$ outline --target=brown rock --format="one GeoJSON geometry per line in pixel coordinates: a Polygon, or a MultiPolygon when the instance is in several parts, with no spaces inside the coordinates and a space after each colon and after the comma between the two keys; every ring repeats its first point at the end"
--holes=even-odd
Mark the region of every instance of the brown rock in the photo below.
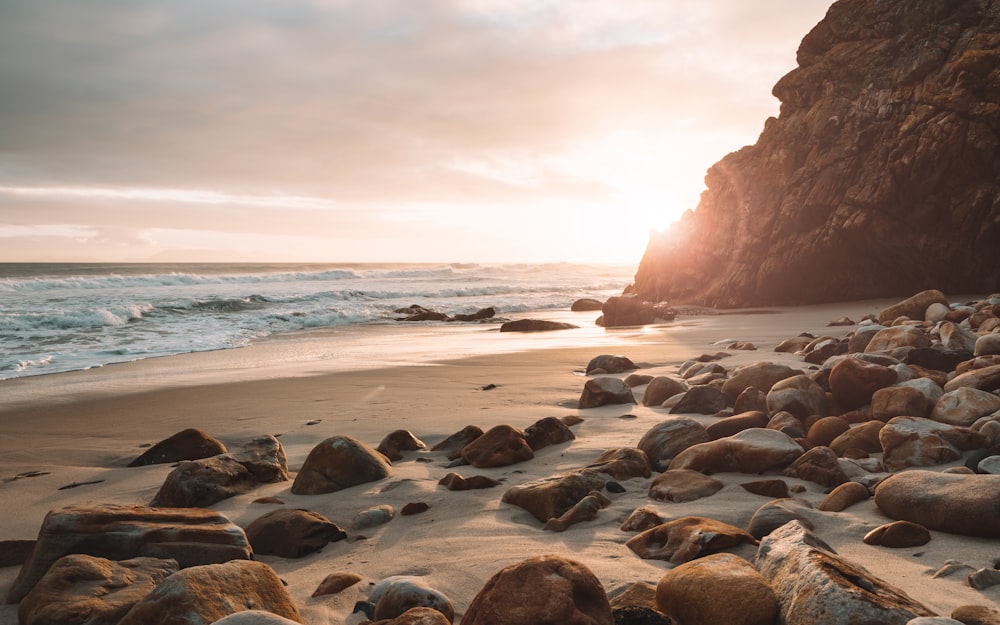
{"type": "Polygon", "coordinates": [[[672,520],[643,532],[626,542],[626,546],[643,559],[665,560],[675,564],[679,564],[744,543],[756,544],[756,540],[749,533],[728,524],[712,519],[694,516],[687,516],[672,520]]]}
{"type": "Polygon", "coordinates": [[[824,499],[818,508],[820,511],[839,512],[853,505],[869,498],[870,494],[869,489],[860,483],[848,481],[842,484],[833,489],[824,499]]]}
{"type": "Polygon", "coordinates": [[[449,436],[431,448],[432,451],[457,452],[476,439],[483,435],[483,431],[478,426],[472,425],[468,425],[460,431],[449,436]]]}
{"type": "Polygon", "coordinates": [[[355,573],[349,572],[343,572],[341,573],[332,573],[327,575],[312,594],[311,597],[323,596],[336,594],[362,581],[363,577],[355,573]]]}
{"type": "Polygon", "coordinates": [[[558,556],[548,555],[529,559],[504,568],[492,577],[473,599],[462,619],[462,625],[614,625],[611,610],[605,591],[595,576],[583,564],[558,556]]]}
{"type": "Polygon", "coordinates": [[[606,354],[597,356],[590,360],[586,368],[586,374],[589,375],[596,370],[601,370],[606,374],[611,374],[622,373],[639,368],[626,356],[614,355],[608,355],[606,354]]]}
{"type": "Polygon", "coordinates": [[[461,457],[474,467],[481,468],[501,467],[532,459],[534,454],[523,433],[519,430],[507,425],[499,425],[492,428],[461,450],[461,457]]]}
{"type": "Polygon", "coordinates": [[[576,300],[575,300],[571,306],[571,311],[577,312],[596,311],[601,310],[604,304],[599,300],[591,298],[581,298],[576,300]]]}
{"type": "Polygon", "coordinates": [[[409,502],[403,506],[399,513],[403,516],[409,516],[423,513],[430,509],[430,505],[425,502],[409,502]]]}
{"type": "Polygon", "coordinates": [[[402,614],[392,619],[386,619],[375,622],[375,625],[447,625],[451,622],[440,612],[432,608],[424,607],[415,607],[408,610],[402,614]]]}
{"type": "Polygon", "coordinates": [[[257,483],[275,483],[289,480],[287,458],[283,447],[276,437],[269,435],[264,435],[251,440],[243,444],[229,455],[246,468],[257,483]]]}
{"type": "Polygon", "coordinates": [[[151,557],[176,560],[181,567],[251,558],[251,549],[243,531],[218,512],[202,509],[160,509],[132,506],[105,505],[92,507],[72,506],[50,512],[42,522],[36,547],[8,591],[6,603],[17,603],[25,596],[54,562],[64,555],[79,553],[115,560],[124,560],[139,557],[151,557]]]}
{"type": "Polygon", "coordinates": [[[782,364],[767,362],[759,362],[740,367],[734,370],[729,380],[723,385],[722,392],[733,401],[748,388],[752,387],[764,393],[768,392],[776,382],[797,375],[803,372],[782,364]]]}
{"type": "Polygon", "coordinates": [[[688,391],[688,385],[676,379],[664,376],[656,376],[648,384],[643,394],[641,403],[645,406],[659,407],[663,402],[675,395],[688,391]]]}
{"type": "Polygon", "coordinates": [[[884,514],[893,519],[911,521],[932,530],[964,535],[995,538],[1000,536],[1000,508],[996,505],[1000,498],[1000,475],[982,474],[967,475],[942,473],[922,470],[912,470],[889,476],[875,488],[875,503],[884,514]]]}
{"type": "Polygon", "coordinates": [[[600,325],[607,327],[617,327],[646,325],[654,323],[658,320],[667,321],[673,320],[675,314],[668,306],[656,304],[633,295],[612,296],[606,300],[602,308],[602,317],[600,325]]]}
{"type": "Polygon", "coordinates": [[[611,504],[611,500],[598,491],[592,491],[558,518],[551,518],[543,525],[543,530],[561,532],[575,524],[595,519],[600,511],[611,504]]]}
{"type": "Polygon", "coordinates": [[[384,479],[391,473],[391,467],[383,456],[363,443],[346,436],[333,436],[321,442],[311,450],[293,483],[291,490],[296,495],[313,495],[334,492],[360,484],[384,479]]]}
{"type": "Polygon", "coordinates": [[[268,513],[254,520],[246,529],[247,536],[255,553],[263,555],[274,555],[286,558],[299,558],[321,550],[329,543],[345,539],[347,536],[344,530],[319,513],[298,509],[279,509],[268,513]]]}
{"type": "Polygon", "coordinates": [[[793,438],[805,438],[807,430],[803,422],[787,412],[782,411],[773,415],[769,420],[766,426],[767,429],[771,429],[779,431],[793,438]]]}
{"type": "Polygon", "coordinates": [[[115,625],[140,600],[152,591],[154,587],[178,569],[177,561],[154,558],[135,558],[118,562],[81,554],[71,554],[58,559],[18,606],[18,622],[27,625],[59,624],[68,625],[115,625]]]}
{"type": "Polygon", "coordinates": [[[825,487],[834,487],[849,481],[839,463],[837,456],[832,449],[822,446],[818,446],[809,449],[782,471],[782,475],[810,481],[825,487]]]}
{"type": "Polygon", "coordinates": [[[669,469],[689,469],[706,473],[727,472],[760,473],[767,470],[787,466],[804,452],[802,447],[787,435],[774,430],[755,428],[740,432],[729,437],[692,446],[679,453],[670,464],[669,469]]]}
{"type": "Polygon", "coordinates": [[[936,421],[951,425],[967,427],[973,425],[980,418],[1000,411],[1000,397],[994,394],[971,387],[961,387],[943,394],[934,406],[929,418],[936,421]]]}
{"type": "Polygon", "coordinates": [[[984,447],[985,439],[982,435],[967,428],[956,427],[917,417],[894,417],[880,430],[879,435],[883,451],[883,464],[888,471],[895,471],[905,468],[937,465],[959,459],[963,451],[984,447]]]}
{"type": "Polygon", "coordinates": [[[187,428],[155,444],[130,463],[128,467],[134,467],[165,463],[172,463],[184,460],[196,460],[226,453],[226,448],[224,444],[202,431],[194,428],[187,428]]]}
{"type": "Polygon", "coordinates": [[[631,584],[624,588],[616,589],[608,594],[612,610],[629,607],[642,607],[656,610],[656,586],[647,582],[640,581],[631,584]]]}
{"type": "Polygon", "coordinates": [[[1000,625],[1000,609],[978,605],[967,605],[959,607],[952,611],[951,618],[959,621],[966,625],[1000,625]]]}
{"type": "Polygon", "coordinates": [[[734,415],[752,411],[767,412],[766,393],[758,388],[752,387],[748,387],[736,397],[733,406],[734,415]]]}
{"type": "Polygon", "coordinates": [[[490,488],[498,486],[502,483],[490,477],[481,475],[471,476],[467,478],[453,472],[449,473],[438,482],[439,485],[443,485],[449,490],[455,491],[490,488]]]}
{"type": "Polygon", "coordinates": [[[783,411],[788,412],[797,418],[804,419],[812,415],[826,416],[827,412],[827,403],[825,391],[807,375],[802,374],[783,379],[775,383],[767,394],[767,407],[770,414],[783,411]]]}
{"type": "Polygon", "coordinates": [[[742,483],[740,485],[743,489],[751,493],[763,496],[777,499],[790,497],[787,483],[779,479],[768,479],[742,483]]]}
{"type": "Polygon", "coordinates": [[[577,472],[557,475],[539,479],[511,487],[503,496],[502,501],[522,508],[530,513],[543,524],[551,518],[557,518],[561,516],[592,491],[600,491],[604,486],[604,479],[598,476],[577,472]]]}
{"type": "Polygon", "coordinates": [[[29,557],[36,544],[36,540],[16,539],[11,540],[0,540],[0,568],[23,565],[29,557]]]}
{"type": "Polygon", "coordinates": [[[933,304],[941,304],[947,307],[948,301],[940,290],[924,290],[908,298],[881,310],[878,315],[878,321],[883,324],[887,324],[901,316],[916,320],[924,320],[927,309],[933,304]]]}
{"type": "Polygon", "coordinates": [[[580,327],[570,323],[549,320],[527,319],[520,319],[503,323],[500,327],[499,332],[544,332],[575,329],[580,327]]]}
{"type": "Polygon", "coordinates": [[[671,407],[670,414],[715,414],[727,408],[727,399],[721,391],[711,386],[693,386],[685,393],[678,403],[671,407]]]}
{"type": "Polygon", "coordinates": [[[642,507],[633,511],[620,526],[620,531],[631,532],[640,532],[662,524],[663,520],[656,511],[646,507],[642,507]]]}
{"type": "Polygon", "coordinates": [[[758,540],[791,521],[797,521],[809,530],[813,528],[813,523],[798,510],[794,500],[788,499],[781,499],[771,501],[759,507],[749,521],[746,529],[748,533],[758,540]]]}
{"type": "Polygon", "coordinates": [[[931,539],[930,533],[924,526],[907,521],[896,521],[878,527],[866,534],[863,539],[864,544],[896,548],[908,548],[927,544],[931,539]]]}
{"type": "Polygon", "coordinates": [[[252,474],[240,463],[227,454],[215,457],[189,461],[182,461],[166,478],[150,505],[154,507],[188,508],[199,507],[206,507],[230,497],[250,491],[257,483],[252,474]]]}
{"type": "Polygon", "coordinates": [[[578,409],[588,409],[610,404],[636,404],[632,390],[619,379],[611,377],[598,377],[587,380],[578,403],[578,409]]]}
{"type": "Polygon", "coordinates": [[[640,374],[634,373],[627,376],[623,381],[625,385],[631,388],[635,388],[635,387],[649,384],[654,378],[654,376],[647,374],[640,374]]]}
{"type": "Polygon", "coordinates": [[[761,428],[766,427],[769,421],[769,417],[766,413],[759,411],[748,411],[750,412],[737,413],[732,416],[721,419],[709,425],[706,429],[711,439],[714,440],[727,437],[747,429],[754,428],[761,428]]]}
{"type": "Polygon", "coordinates": [[[692,501],[713,495],[725,486],[722,482],[696,471],[681,469],[666,471],[655,478],[650,485],[648,493],[649,497],[656,500],[679,503],[692,501]]]}
{"type": "Polygon", "coordinates": [[[810,427],[806,436],[807,440],[815,445],[822,446],[828,446],[832,441],[845,432],[850,429],[850,425],[842,418],[838,416],[831,416],[819,419],[810,427]]]}
{"type": "Polygon", "coordinates": [[[898,348],[926,348],[931,346],[930,338],[919,328],[909,325],[901,325],[883,329],[876,332],[864,350],[866,354],[878,352],[889,352],[898,348]]]}
{"type": "Polygon", "coordinates": [[[255,561],[235,560],[226,563],[197,566],[181,570],[167,578],[133,607],[118,625],[146,625],[156,623],[164,625],[208,625],[228,615],[245,610],[264,610],[301,623],[301,617],[296,606],[277,575],[267,564],[255,561]]]}
{"type": "Polygon", "coordinates": [[[832,394],[837,403],[846,409],[851,410],[870,403],[873,395],[878,390],[894,384],[897,380],[897,373],[887,367],[860,359],[847,357],[839,362],[831,368],[829,381],[832,394]]]}
{"type": "Polygon", "coordinates": [[[778,604],[776,596],[768,583],[746,560],[728,553],[718,553],[682,564],[666,572],[657,585],[656,599],[659,610],[685,625],[773,625],[778,613],[778,604]]]}
{"type": "Polygon", "coordinates": [[[398,461],[403,459],[402,451],[414,451],[427,448],[425,444],[410,432],[407,430],[396,430],[387,435],[382,440],[376,450],[384,455],[391,461],[398,461]]]}
{"type": "Polygon", "coordinates": [[[616,448],[603,451],[594,462],[585,468],[586,473],[604,473],[617,480],[625,480],[639,477],[648,478],[651,474],[650,464],[647,455],[639,448],[616,448]]]}
{"type": "Polygon", "coordinates": [[[828,446],[841,456],[849,449],[859,449],[869,453],[880,453],[883,449],[878,435],[886,423],[879,421],[870,421],[852,427],[834,439],[828,446]]]}
{"type": "Polygon", "coordinates": [[[928,417],[934,405],[927,396],[915,387],[909,386],[890,386],[876,391],[873,395],[871,401],[872,418],[881,421],[885,422],[897,416],[907,416],[928,417]]]}
{"type": "Polygon", "coordinates": [[[369,601],[375,605],[374,614],[376,620],[391,619],[397,618],[412,608],[423,607],[435,610],[444,616],[450,624],[454,619],[455,614],[452,602],[441,592],[428,586],[419,578],[411,576],[393,576],[382,580],[372,588],[369,594],[369,601]]]}
{"type": "Polygon", "coordinates": [[[548,446],[555,445],[574,440],[575,436],[566,424],[556,417],[545,417],[524,430],[524,438],[534,452],[548,446]]]}

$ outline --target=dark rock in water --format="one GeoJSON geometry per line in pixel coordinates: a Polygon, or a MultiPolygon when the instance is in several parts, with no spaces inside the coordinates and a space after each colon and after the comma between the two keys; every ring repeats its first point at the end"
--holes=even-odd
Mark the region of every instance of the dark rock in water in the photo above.
{"type": "Polygon", "coordinates": [[[493,307],[488,307],[477,310],[475,313],[469,314],[455,314],[449,321],[479,321],[492,318],[495,316],[496,312],[493,307]]]}
{"type": "Polygon", "coordinates": [[[399,321],[414,322],[419,321],[448,321],[449,318],[447,314],[436,311],[430,310],[418,305],[413,305],[407,308],[397,309],[395,312],[406,315],[396,320],[399,321]]]}
{"type": "Polygon", "coordinates": [[[646,325],[661,321],[672,321],[675,317],[675,312],[665,304],[653,303],[634,296],[610,297],[604,304],[602,310],[603,314],[598,324],[607,327],[617,327],[646,325]]]}
{"type": "Polygon", "coordinates": [[[934,287],[946,293],[991,292],[1000,281],[1000,173],[997,94],[1000,78],[994,42],[1000,30],[1000,5],[972,0],[902,0],[890,3],[859,0],[834,2],[824,19],[805,36],[797,52],[798,67],[777,82],[772,92],[782,103],[779,117],[768,119],[757,143],[730,154],[709,170],[699,206],[662,234],[653,234],[629,291],[648,301],[670,300],[724,307],[813,303],[905,295],[934,287]]]}
{"type": "Polygon", "coordinates": [[[500,332],[538,332],[553,331],[579,328],[579,326],[569,323],[546,320],[524,319],[503,323],[500,328],[500,332]]]}

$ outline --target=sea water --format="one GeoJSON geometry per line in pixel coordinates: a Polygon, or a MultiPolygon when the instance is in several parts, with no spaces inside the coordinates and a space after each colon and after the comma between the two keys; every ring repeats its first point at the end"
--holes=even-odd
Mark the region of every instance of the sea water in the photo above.
{"type": "Polygon", "coordinates": [[[497,322],[517,313],[568,308],[577,298],[588,297],[602,300],[621,291],[631,281],[635,266],[550,264],[0,264],[0,379],[78,370],[160,356],[242,347],[265,338],[291,335],[297,332],[359,324],[400,324],[398,310],[415,304],[451,315],[492,307],[497,310],[497,322]]]}

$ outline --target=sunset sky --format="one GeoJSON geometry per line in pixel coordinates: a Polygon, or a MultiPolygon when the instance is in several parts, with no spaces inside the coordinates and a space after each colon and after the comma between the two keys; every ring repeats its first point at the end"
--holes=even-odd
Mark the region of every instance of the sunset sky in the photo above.
{"type": "Polygon", "coordinates": [[[794,66],[798,42],[824,15],[830,0],[335,0],[5,0],[0,3],[0,261],[243,261],[418,262],[579,261],[638,263],[650,229],[664,229],[682,210],[696,206],[707,168],[729,152],[756,141],[766,118],[779,112],[770,87],[794,66]]]}

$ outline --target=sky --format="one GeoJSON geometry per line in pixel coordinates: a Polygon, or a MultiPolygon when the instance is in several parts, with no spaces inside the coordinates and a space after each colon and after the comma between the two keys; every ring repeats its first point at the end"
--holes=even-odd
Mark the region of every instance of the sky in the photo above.
{"type": "Polygon", "coordinates": [[[756,141],[767,117],[779,114],[771,87],[794,66],[797,44],[825,14],[829,0],[196,0],[3,0],[0,4],[0,262],[239,262],[639,262],[651,230],[661,230],[698,202],[706,170],[728,153],[756,141]]]}

